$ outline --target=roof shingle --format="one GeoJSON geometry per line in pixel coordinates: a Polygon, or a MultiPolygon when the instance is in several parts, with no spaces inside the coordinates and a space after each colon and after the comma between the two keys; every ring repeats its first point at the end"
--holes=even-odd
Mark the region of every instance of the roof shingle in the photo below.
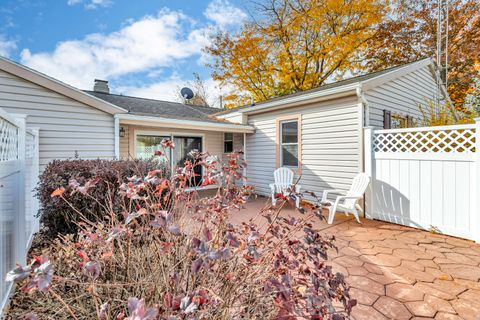
{"type": "Polygon", "coordinates": [[[130,114],[145,116],[154,116],[178,119],[182,119],[199,120],[211,122],[225,122],[211,117],[210,116],[211,114],[218,113],[221,109],[203,106],[186,105],[181,103],[157,100],[144,98],[127,96],[114,94],[110,94],[86,90],[85,92],[98,98],[122,108],[128,110],[130,114]]]}

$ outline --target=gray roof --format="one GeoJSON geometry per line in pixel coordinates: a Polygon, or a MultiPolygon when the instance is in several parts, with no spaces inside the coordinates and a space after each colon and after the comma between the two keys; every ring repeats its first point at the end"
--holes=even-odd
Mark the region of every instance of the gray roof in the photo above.
{"type": "Polygon", "coordinates": [[[110,94],[92,91],[84,91],[87,93],[105,101],[129,111],[130,114],[145,116],[154,116],[178,119],[199,120],[210,122],[226,122],[221,120],[210,117],[211,114],[218,113],[221,109],[203,106],[187,105],[180,103],[135,97],[114,94],[110,94]]]}
{"type": "Polygon", "coordinates": [[[382,75],[389,72],[402,68],[406,66],[430,58],[423,58],[418,60],[405,64],[392,67],[382,70],[358,76],[352,77],[347,79],[334,82],[322,85],[316,88],[300,91],[294,93],[276,97],[260,102],[253,104],[255,105],[250,104],[241,106],[226,110],[222,110],[218,111],[218,114],[224,114],[262,104],[267,103],[274,101],[278,101],[283,99],[310,93],[315,92],[319,92],[325,90],[343,86],[362,82],[382,75]]]}

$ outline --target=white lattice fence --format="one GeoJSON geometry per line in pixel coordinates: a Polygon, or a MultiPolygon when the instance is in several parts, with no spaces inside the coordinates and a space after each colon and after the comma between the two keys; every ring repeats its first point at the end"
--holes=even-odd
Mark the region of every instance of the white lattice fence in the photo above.
{"type": "Polygon", "coordinates": [[[394,130],[376,130],[373,137],[373,152],[393,152],[416,153],[475,153],[475,128],[471,125],[465,125],[463,126],[431,127],[427,128],[400,129],[394,130]]]}
{"type": "Polygon", "coordinates": [[[386,130],[365,129],[365,161],[366,171],[372,175],[371,189],[367,195],[367,213],[368,217],[425,229],[437,229],[446,234],[480,241],[480,154],[480,119],[475,124],[386,130]]]}
{"type": "Polygon", "coordinates": [[[16,125],[0,115],[0,161],[4,161],[15,160],[18,158],[18,128],[16,125]]]}
{"type": "MultiPolygon", "coordinates": [[[[39,167],[38,162],[38,130],[27,130],[25,117],[14,117],[0,108],[0,278],[4,279],[6,273],[14,267],[16,262],[24,264],[26,255],[32,235],[38,228],[38,221],[35,217],[38,207],[38,201],[34,195],[34,189],[38,180],[39,167]]],[[[11,285],[0,279],[0,298],[2,302],[2,310],[8,300],[11,289],[11,285]]]]}

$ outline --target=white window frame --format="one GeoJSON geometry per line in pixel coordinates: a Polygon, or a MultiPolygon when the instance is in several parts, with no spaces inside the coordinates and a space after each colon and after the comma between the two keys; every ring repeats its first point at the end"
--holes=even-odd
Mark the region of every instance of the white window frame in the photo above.
{"type": "Polygon", "coordinates": [[[300,136],[299,138],[300,133],[299,126],[300,126],[300,122],[296,119],[291,119],[293,120],[283,120],[279,122],[280,128],[279,127],[280,135],[279,139],[280,145],[280,166],[283,167],[296,169],[299,168],[300,164],[300,159],[298,154],[300,146],[300,136]],[[297,165],[295,166],[288,165],[284,165],[283,160],[283,148],[284,144],[285,146],[292,145],[297,145],[297,165]],[[297,142],[295,143],[284,143],[283,140],[283,124],[287,124],[285,123],[297,123],[297,142]]]}
{"type": "Polygon", "coordinates": [[[223,153],[226,154],[234,152],[234,133],[230,132],[223,132],[223,153]],[[225,149],[225,142],[229,142],[230,141],[232,142],[232,151],[228,152],[225,149]],[[225,138],[225,134],[226,134],[229,133],[232,135],[232,139],[231,140],[226,140],[225,138]]]}

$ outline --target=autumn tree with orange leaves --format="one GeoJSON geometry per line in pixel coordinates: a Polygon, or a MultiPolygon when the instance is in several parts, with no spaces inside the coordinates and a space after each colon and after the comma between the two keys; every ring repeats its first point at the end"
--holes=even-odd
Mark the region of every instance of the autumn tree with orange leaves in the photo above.
{"type": "MultiPolygon", "coordinates": [[[[392,5],[393,10],[379,26],[378,31],[368,42],[364,56],[366,60],[366,70],[371,71],[380,70],[392,66],[411,62],[424,57],[436,57],[437,29],[437,0],[396,0],[392,5]]],[[[448,55],[449,59],[448,78],[448,92],[456,109],[468,113],[464,106],[465,97],[473,90],[476,76],[475,63],[480,63],[480,0],[449,0],[449,6],[448,55]]]]}
{"type": "Polygon", "coordinates": [[[205,50],[216,59],[212,65],[214,79],[226,84],[232,85],[240,92],[245,92],[247,96],[234,94],[224,97],[225,105],[229,107],[247,102],[252,99],[257,102],[279,96],[317,87],[336,76],[341,76],[344,72],[359,68],[360,64],[358,54],[365,44],[375,36],[377,25],[383,21],[388,9],[388,0],[363,0],[349,1],[327,0],[267,0],[260,3],[255,3],[252,12],[256,13],[254,19],[246,22],[237,34],[221,33],[216,36],[212,44],[205,50]]]}

